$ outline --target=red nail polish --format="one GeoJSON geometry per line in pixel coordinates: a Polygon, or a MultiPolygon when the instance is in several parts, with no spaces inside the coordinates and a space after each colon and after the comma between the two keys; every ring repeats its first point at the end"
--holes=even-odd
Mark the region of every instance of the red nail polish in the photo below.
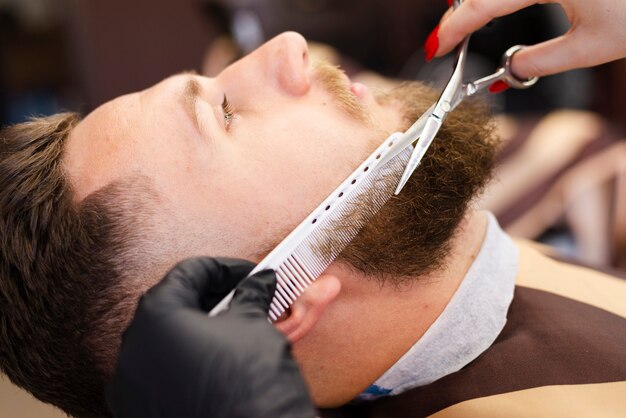
{"type": "Polygon", "coordinates": [[[424,46],[424,49],[426,57],[426,61],[431,61],[435,55],[439,47],[439,41],[438,36],[439,26],[438,24],[428,37],[424,46]]]}
{"type": "Polygon", "coordinates": [[[505,82],[501,80],[494,82],[489,88],[489,92],[496,94],[504,91],[510,88],[510,86],[505,82]]]}
{"type": "Polygon", "coordinates": [[[453,3],[453,0],[447,0],[448,6],[448,7],[452,7],[453,3]]]}

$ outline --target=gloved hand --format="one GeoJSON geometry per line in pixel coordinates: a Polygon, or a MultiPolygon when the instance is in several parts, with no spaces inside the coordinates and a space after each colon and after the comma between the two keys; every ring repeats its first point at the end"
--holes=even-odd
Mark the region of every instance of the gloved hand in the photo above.
{"type": "Polygon", "coordinates": [[[116,417],[148,418],[155,417],[192,418],[196,417],[295,418],[315,417],[315,412],[297,365],[291,356],[289,342],[267,321],[267,312],[275,290],[276,280],[274,272],[265,271],[241,281],[254,268],[253,264],[241,260],[229,259],[197,258],[182,262],[166,275],[164,279],[141,298],[134,320],[124,334],[117,369],[107,388],[106,395],[109,406],[116,417]],[[237,289],[229,310],[215,317],[208,317],[207,313],[236,285],[237,289]]]}

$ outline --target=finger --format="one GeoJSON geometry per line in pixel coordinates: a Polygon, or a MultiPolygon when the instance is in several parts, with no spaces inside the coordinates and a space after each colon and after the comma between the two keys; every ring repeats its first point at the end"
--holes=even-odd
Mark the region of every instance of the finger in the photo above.
{"type": "Polygon", "coordinates": [[[175,266],[158,285],[148,292],[145,298],[161,305],[169,307],[183,307],[201,310],[207,312],[218,302],[244,279],[254,267],[253,263],[243,260],[222,258],[199,257],[186,260],[175,266]]]}
{"type": "Polygon", "coordinates": [[[466,0],[445,19],[441,23],[438,34],[439,42],[439,46],[435,56],[442,56],[449,52],[465,38],[469,34],[476,31],[484,26],[494,18],[504,16],[515,12],[521,9],[537,3],[544,3],[547,1],[535,0],[513,0],[505,1],[483,0],[466,0]]]}
{"type": "Polygon", "coordinates": [[[454,9],[453,8],[449,8],[444,14],[441,19],[440,21],[443,22],[447,20],[452,14],[454,11],[454,9]]]}
{"type": "Polygon", "coordinates": [[[255,264],[241,259],[225,258],[215,258],[219,270],[216,275],[216,279],[211,282],[210,287],[204,294],[205,296],[204,305],[207,311],[210,311],[214,306],[237,286],[241,281],[247,277],[254,268],[255,264]]]}
{"type": "Polygon", "coordinates": [[[585,54],[589,55],[587,49],[581,49],[576,32],[570,32],[560,37],[532,46],[526,47],[514,55],[511,65],[512,72],[519,78],[524,79],[537,76],[543,76],[557,73],[598,63],[590,62],[585,54]]]}
{"type": "Polygon", "coordinates": [[[267,315],[271,301],[272,301],[276,287],[276,276],[274,270],[263,270],[250,277],[247,278],[239,284],[231,302],[229,312],[235,312],[239,314],[258,314],[267,315]]]}

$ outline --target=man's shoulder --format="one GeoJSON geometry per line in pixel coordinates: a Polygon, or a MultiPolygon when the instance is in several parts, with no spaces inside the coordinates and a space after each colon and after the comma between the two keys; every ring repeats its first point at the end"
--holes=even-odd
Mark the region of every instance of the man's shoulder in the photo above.
{"type": "Polygon", "coordinates": [[[626,381],[580,385],[539,387],[474,399],[456,404],[429,416],[431,418],[494,417],[522,418],[553,417],[618,417],[623,416],[626,406],[624,395],[626,391],[626,381]]]}
{"type": "Polygon", "coordinates": [[[554,294],[599,308],[620,316],[626,318],[626,281],[622,278],[583,266],[562,261],[546,254],[532,242],[516,239],[515,243],[519,251],[519,270],[516,285],[554,294]]]}

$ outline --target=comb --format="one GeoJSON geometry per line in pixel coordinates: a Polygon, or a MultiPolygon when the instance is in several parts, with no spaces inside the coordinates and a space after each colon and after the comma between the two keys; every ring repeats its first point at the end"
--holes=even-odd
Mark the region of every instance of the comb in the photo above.
{"type": "MultiPolygon", "coordinates": [[[[325,270],[354,238],[362,228],[383,206],[393,194],[396,186],[412,153],[412,147],[398,143],[403,134],[395,133],[389,137],[347,178],[278,245],[251,271],[250,276],[262,270],[271,269],[277,273],[277,287],[268,313],[270,321],[275,322],[294,302],[325,270]]],[[[234,294],[234,290],[211,310],[208,316],[213,316],[227,309],[234,294]]]]}

